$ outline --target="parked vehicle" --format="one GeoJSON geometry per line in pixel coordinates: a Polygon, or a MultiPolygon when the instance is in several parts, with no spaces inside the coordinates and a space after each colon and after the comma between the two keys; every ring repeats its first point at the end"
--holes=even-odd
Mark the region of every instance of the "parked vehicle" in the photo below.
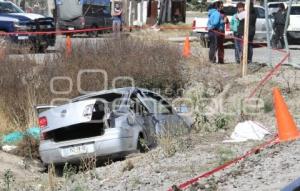
{"type": "MultiPolygon", "coordinates": [[[[62,30],[71,30],[92,28],[105,27],[112,27],[112,20],[110,8],[110,0],[92,0],[94,1],[86,0],[57,0],[56,2],[57,16],[57,20],[58,28],[62,30]]],[[[88,35],[92,37],[96,37],[100,33],[104,31],[96,31],[94,32],[89,32],[88,35]]],[[[107,31],[111,31],[111,29],[107,29],[107,31]]]]}
{"type": "Polygon", "coordinates": [[[293,4],[291,8],[291,10],[289,20],[289,26],[287,30],[287,35],[289,43],[290,44],[299,44],[300,42],[300,22],[299,24],[300,16],[300,4],[293,4]]]}
{"type": "MultiPolygon", "coordinates": [[[[200,37],[200,41],[203,47],[208,47],[208,31],[206,27],[207,26],[208,16],[204,17],[196,17],[193,22],[193,34],[200,37]]],[[[265,11],[263,7],[255,5],[254,8],[256,9],[257,15],[256,28],[255,41],[265,41],[267,37],[266,35],[267,31],[266,24],[265,15],[265,11]]],[[[236,4],[224,4],[224,11],[229,20],[231,20],[231,17],[237,12],[236,8],[236,4]]],[[[232,35],[233,37],[233,34],[230,30],[230,24],[225,25],[225,41],[229,41],[233,40],[232,35]]]]}
{"type": "Polygon", "coordinates": [[[122,157],[129,153],[139,151],[144,152],[144,144],[150,147],[155,144],[155,139],[158,134],[164,133],[167,128],[174,128],[182,125],[183,128],[188,130],[188,125],[162,97],[155,93],[145,89],[128,87],[110,90],[102,91],[75,98],[70,103],[54,107],[50,105],[47,111],[46,106],[40,107],[41,111],[39,114],[39,123],[41,130],[41,140],[39,150],[41,158],[44,164],[61,164],[67,162],[75,162],[79,161],[81,157],[90,154],[100,157],[122,157]]]}
{"type": "MultiPolygon", "coordinates": [[[[40,32],[55,31],[55,24],[53,18],[49,17],[45,17],[41,15],[29,13],[25,13],[24,11],[14,4],[8,1],[0,1],[0,31],[5,33],[18,32],[40,32]]],[[[7,36],[1,36],[12,43],[31,45],[36,52],[44,52],[48,46],[54,46],[56,37],[55,34],[48,35],[24,34],[11,34],[7,36]]]]}
{"type": "Polygon", "coordinates": [[[268,4],[268,14],[271,15],[275,13],[279,10],[279,5],[282,3],[284,4],[287,9],[287,3],[286,2],[271,2],[269,3],[268,4]]]}

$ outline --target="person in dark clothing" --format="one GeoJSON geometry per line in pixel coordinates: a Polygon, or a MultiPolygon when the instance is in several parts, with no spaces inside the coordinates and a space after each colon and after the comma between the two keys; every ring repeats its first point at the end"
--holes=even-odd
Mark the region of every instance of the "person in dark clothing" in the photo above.
{"type": "Polygon", "coordinates": [[[284,37],[283,39],[284,30],[287,14],[285,10],[285,6],[282,2],[280,5],[279,3],[279,10],[274,15],[274,21],[273,26],[274,34],[272,40],[272,47],[275,48],[284,48],[284,37]]]}
{"type": "MultiPolygon", "coordinates": [[[[256,26],[257,14],[253,4],[253,2],[250,3],[249,27],[248,42],[248,63],[252,63],[253,51],[253,42],[255,34],[256,28],[256,26]]],[[[238,34],[239,38],[244,39],[244,34],[245,16],[245,10],[237,15],[238,20],[239,18],[238,34]]],[[[242,51],[243,49],[243,42],[242,44],[242,51]]]]}
{"type": "Polygon", "coordinates": [[[220,27],[218,31],[217,37],[217,41],[218,61],[219,64],[224,64],[224,50],[225,32],[225,24],[228,24],[229,22],[229,21],[223,10],[224,6],[222,1],[220,5],[219,11],[221,15],[221,22],[220,27]]]}
{"type": "Polygon", "coordinates": [[[209,59],[212,63],[216,63],[216,56],[217,50],[218,52],[218,62],[224,62],[223,58],[219,57],[221,55],[218,50],[218,44],[219,34],[221,32],[222,28],[222,17],[220,12],[221,8],[221,2],[219,1],[213,4],[209,10],[208,17],[208,21],[207,26],[208,30],[209,42],[209,59]]]}

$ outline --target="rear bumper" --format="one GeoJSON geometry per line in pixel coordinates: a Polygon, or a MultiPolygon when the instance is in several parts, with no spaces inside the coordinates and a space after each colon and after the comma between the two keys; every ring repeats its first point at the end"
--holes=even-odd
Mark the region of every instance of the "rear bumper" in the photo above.
{"type": "Polygon", "coordinates": [[[85,25],[81,24],[79,19],[77,19],[73,21],[58,21],[58,28],[61,30],[80,30],[85,28],[85,25]]]}
{"type": "Polygon", "coordinates": [[[134,143],[133,137],[119,137],[116,133],[116,136],[105,137],[104,135],[97,137],[69,141],[56,143],[52,141],[45,141],[41,142],[39,149],[40,155],[42,160],[44,164],[62,164],[66,162],[72,162],[76,163],[85,156],[90,155],[100,157],[119,155],[121,157],[122,153],[128,153],[136,150],[136,145],[132,143],[134,143]],[[64,149],[74,146],[83,145],[87,145],[85,144],[93,145],[94,151],[87,153],[80,154],[68,156],[64,156],[64,149]]]}

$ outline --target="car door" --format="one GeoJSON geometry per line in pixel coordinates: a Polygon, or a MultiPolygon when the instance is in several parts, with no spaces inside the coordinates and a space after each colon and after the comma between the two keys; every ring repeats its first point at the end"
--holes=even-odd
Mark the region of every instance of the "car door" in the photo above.
{"type": "Polygon", "coordinates": [[[104,6],[103,9],[103,13],[104,25],[102,26],[107,27],[111,27],[112,25],[112,18],[110,8],[110,6],[104,6]]]}
{"type": "Polygon", "coordinates": [[[134,114],[136,123],[142,128],[144,136],[144,138],[147,142],[148,145],[152,145],[154,143],[155,139],[155,120],[154,120],[152,115],[149,112],[148,108],[143,104],[142,99],[143,101],[143,95],[140,93],[142,92],[133,92],[130,98],[130,109],[134,114]]]}
{"type": "Polygon", "coordinates": [[[166,100],[165,100],[160,96],[159,95],[152,92],[144,92],[145,97],[144,98],[144,102],[147,106],[149,108],[149,112],[152,114],[155,121],[155,132],[158,136],[159,135],[166,132],[171,132],[178,127],[183,123],[183,120],[175,113],[174,112],[171,106],[171,105],[168,104],[166,100]]]}

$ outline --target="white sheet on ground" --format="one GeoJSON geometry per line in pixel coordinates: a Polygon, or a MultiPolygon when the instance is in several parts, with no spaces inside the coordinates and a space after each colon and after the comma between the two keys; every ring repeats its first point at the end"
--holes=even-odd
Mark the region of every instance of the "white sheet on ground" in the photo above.
{"type": "Polygon", "coordinates": [[[228,140],[224,140],[223,142],[243,142],[249,140],[261,140],[263,139],[265,135],[270,134],[270,132],[266,130],[266,129],[264,126],[257,122],[249,121],[244,121],[246,122],[238,123],[230,137],[232,139],[228,140]]]}

